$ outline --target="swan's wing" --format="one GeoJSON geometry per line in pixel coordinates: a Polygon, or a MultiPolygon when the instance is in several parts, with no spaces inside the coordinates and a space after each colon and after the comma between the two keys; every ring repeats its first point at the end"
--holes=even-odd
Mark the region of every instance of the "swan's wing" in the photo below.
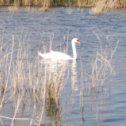
{"type": "Polygon", "coordinates": [[[38,55],[42,57],[43,57],[43,54],[40,52],[38,52],[38,55]]]}
{"type": "Polygon", "coordinates": [[[72,57],[64,53],[59,52],[55,51],[52,51],[52,49],[49,53],[45,53],[43,54],[40,52],[38,52],[38,55],[42,57],[43,59],[47,59],[58,60],[69,60],[74,59],[72,57]]]}
{"type": "Polygon", "coordinates": [[[38,55],[42,57],[44,59],[50,59],[51,57],[51,53],[50,52],[48,53],[44,53],[38,52],[38,55]]]}
{"type": "Polygon", "coordinates": [[[54,52],[56,51],[50,50],[50,52],[54,52]]]}
{"type": "Polygon", "coordinates": [[[64,53],[55,51],[51,51],[51,56],[53,59],[60,60],[65,60],[74,59],[72,57],[64,53]]]}

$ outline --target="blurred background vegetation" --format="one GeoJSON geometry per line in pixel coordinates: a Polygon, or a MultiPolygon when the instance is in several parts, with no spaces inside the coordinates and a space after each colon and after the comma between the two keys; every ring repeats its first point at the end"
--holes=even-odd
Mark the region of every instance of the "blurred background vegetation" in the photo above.
{"type": "Polygon", "coordinates": [[[45,8],[45,6],[49,7],[58,6],[72,6],[87,7],[91,7],[95,6],[98,2],[103,2],[101,3],[107,4],[111,2],[112,3],[116,3],[116,7],[121,8],[119,7],[123,8],[126,7],[126,0],[0,0],[0,5],[3,6],[15,6],[13,5],[20,6],[34,6],[39,7],[44,6],[45,8]]]}

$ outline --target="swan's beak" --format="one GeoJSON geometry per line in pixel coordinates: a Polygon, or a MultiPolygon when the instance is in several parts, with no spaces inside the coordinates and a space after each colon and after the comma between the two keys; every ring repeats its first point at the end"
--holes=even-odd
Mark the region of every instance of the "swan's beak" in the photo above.
{"type": "Polygon", "coordinates": [[[80,44],[80,41],[78,40],[75,42],[78,44],[80,44]]]}

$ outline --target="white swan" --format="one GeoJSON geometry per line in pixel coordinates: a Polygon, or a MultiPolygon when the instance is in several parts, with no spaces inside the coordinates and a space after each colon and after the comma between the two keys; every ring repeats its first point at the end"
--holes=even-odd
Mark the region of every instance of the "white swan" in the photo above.
{"type": "Polygon", "coordinates": [[[47,53],[44,53],[38,52],[38,55],[42,57],[43,59],[56,60],[70,60],[77,59],[77,55],[76,48],[75,44],[80,44],[80,42],[78,38],[73,38],[71,42],[72,42],[72,43],[73,57],[70,56],[64,53],[55,51],[51,51],[47,53]]]}

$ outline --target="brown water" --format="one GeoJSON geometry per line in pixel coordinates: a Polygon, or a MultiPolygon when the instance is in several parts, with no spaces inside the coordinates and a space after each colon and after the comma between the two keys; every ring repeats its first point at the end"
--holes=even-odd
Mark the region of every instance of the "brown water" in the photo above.
{"type": "MultiPolygon", "coordinates": [[[[92,15],[88,9],[68,8],[59,8],[53,9],[47,12],[27,11],[22,8],[14,12],[10,12],[6,9],[0,9],[0,36],[2,36],[6,42],[11,40],[12,35],[14,35],[16,40],[21,42],[25,41],[27,43],[31,46],[31,51],[33,58],[37,57],[37,53],[43,45],[48,46],[51,37],[52,45],[53,50],[61,50],[69,40],[70,42],[73,37],[79,38],[81,42],[81,45],[77,47],[78,55],[78,59],[72,70],[71,69],[72,62],[67,66],[70,71],[68,75],[67,74],[68,79],[66,83],[60,99],[60,111],[57,112],[59,121],[61,125],[66,126],[121,126],[125,126],[126,122],[126,99],[125,101],[126,93],[126,41],[126,15],[125,11],[117,11],[109,12],[105,14],[98,16],[92,15]],[[97,50],[99,43],[97,38],[95,34],[97,34],[101,40],[103,46],[111,42],[113,48],[116,44],[117,40],[121,41],[120,42],[114,57],[113,62],[113,66],[116,73],[111,77],[101,86],[98,85],[97,90],[93,90],[88,84],[82,75],[82,70],[85,74],[85,70],[90,73],[91,64],[94,60],[97,50]],[[80,97],[80,91],[84,93],[83,97],[80,97]],[[107,37],[110,40],[106,40],[107,37]]],[[[49,121],[47,117],[46,122],[41,125],[44,126],[53,125],[54,120],[49,121]]],[[[9,126],[10,122],[6,119],[2,122],[4,126],[9,126]]],[[[70,49],[67,53],[72,54],[70,44],[68,44],[70,49]]],[[[21,124],[19,125],[30,125],[29,122],[21,124]]],[[[11,111],[8,106],[8,110],[5,111],[5,114],[11,111]]]]}

